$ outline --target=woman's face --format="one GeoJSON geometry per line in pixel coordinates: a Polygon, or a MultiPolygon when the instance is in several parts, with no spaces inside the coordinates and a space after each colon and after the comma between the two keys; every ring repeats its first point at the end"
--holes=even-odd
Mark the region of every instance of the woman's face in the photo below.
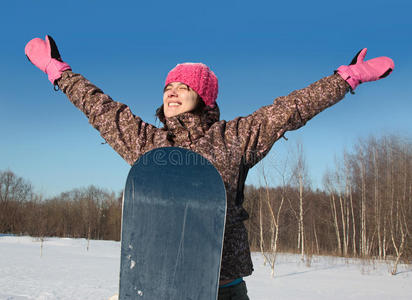
{"type": "Polygon", "coordinates": [[[164,112],[165,117],[169,118],[180,114],[194,110],[198,104],[199,98],[197,93],[185,84],[178,82],[172,82],[165,87],[163,96],[164,112]]]}

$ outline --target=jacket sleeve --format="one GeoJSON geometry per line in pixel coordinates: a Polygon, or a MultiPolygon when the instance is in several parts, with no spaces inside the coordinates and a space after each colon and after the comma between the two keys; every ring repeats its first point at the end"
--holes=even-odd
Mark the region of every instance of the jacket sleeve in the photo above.
{"type": "Polygon", "coordinates": [[[317,114],[341,100],[349,90],[349,85],[337,74],[323,78],[303,89],[294,91],[287,96],[283,96],[274,100],[273,104],[262,107],[249,116],[237,118],[228,122],[226,125],[225,138],[227,143],[239,149],[233,149],[234,152],[242,151],[244,164],[250,168],[263,158],[269,151],[276,140],[283,136],[286,131],[298,129],[317,114]]]}
{"type": "Polygon", "coordinates": [[[129,164],[133,164],[137,158],[143,154],[143,150],[147,141],[154,138],[156,127],[144,122],[138,117],[132,114],[129,107],[124,104],[114,101],[100,89],[95,86],[81,75],[68,71],[64,71],[58,83],[59,88],[66,94],[71,102],[86,115],[91,125],[100,132],[101,135],[113,149],[121,155],[129,164]]]}

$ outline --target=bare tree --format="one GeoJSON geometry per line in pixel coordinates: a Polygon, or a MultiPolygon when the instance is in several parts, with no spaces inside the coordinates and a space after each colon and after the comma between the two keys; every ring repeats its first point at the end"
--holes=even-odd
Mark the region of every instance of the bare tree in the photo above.
{"type": "Polygon", "coordinates": [[[332,180],[332,174],[328,171],[324,176],[323,180],[324,184],[325,187],[329,194],[330,204],[331,213],[333,221],[333,226],[335,230],[336,239],[337,245],[337,251],[338,255],[342,255],[341,236],[338,221],[338,217],[337,213],[335,197],[336,193],[332,180]]]}
{"type": "Polygon", "coordinates": [[[407,218],[407,207],[409,202],[408,199],[408,189],[410,192],[410,183],[407,182],[410,177],[409,173],[410,173],[409,167],[410,163],[410,153],[407,148],[401,146],[393,150],[397,152],[392,154],[396,157],[395,163],[396,161],[398,166],[396,169],[400,180],[399,184],[400,192],[396,197],[392,197],[392,200],[390,210],[390,224],[391,238],[396,257],[391,274],[393,275],[397,274],[397,270],[398,264],[405,250],[406,239],[409,233],[407,218]]]}
{"type": "Polygon", "coordinates": [[[358,145],[358,161],[360,173],[361,183],[361,203],[360,207],[361,225],[361,231],[360,250],[360,254],[364,257],[368,256],[368,245],[367,226],[366,217],[367,219],[366,208],[366,201],[367,203],[366,194],[366,188],[367,190],[366,181],[366,156],[362,147],[358,145]]]}
{"type": "Polygon", "coordinates": [[[291,204],[291,202],[289,202],[292,209],[293,210],[298,222],[298,229],[297,244],[301,254],[301,260],[304,261],[305,257],[305,234],[304,217],[305,213],[304,204],[305,192],[309,187],[309,178],[307,169],[306,160],[304,154],[303,146],[301,143],[297,143],[296,146],[295,161],[292,167],[292,172],[291,181],[293,185],[297,187],[298,191],[298,209],[296,210],[291,204]]]}
{"type": "Polygon", "coordinates": [[[269,215],[269,222],[268,222],[270,230],[270,241],[268,249],[265,249],[264,245],[263,224],[262,201],[260,201],[260,212],[259,216],[260,226],[260,239],[261,237],[260,248],[265,260],[265,262],[269,262],[272,271],[271,276],[274,277],[275,275],[275,265],[278,251],[280,228],[280,217],[283,205],[285,199],[286,183],[285,175],[286,169],[286,163],[281,170],[278,168],[274,168],[280,176],[281,180],[281,187],[280,202],[278,198],[271,194],[267,176],[265,169],[264,164],[262,164],[260,174],[263,179],[264,183],[264,190],[265,194],[261,199],[263,198],[266,204],[269,215]]]}
{"type": "Polygon", "coordinates": [[[21,228],[22,220],[21,207],[24,202],[31,200],[33,194],[33,190],[31,184],[22,178],[17,176],[10,170],[0,171],[0,231],[7,233],[15,233],[22,230],[21,228]]]}

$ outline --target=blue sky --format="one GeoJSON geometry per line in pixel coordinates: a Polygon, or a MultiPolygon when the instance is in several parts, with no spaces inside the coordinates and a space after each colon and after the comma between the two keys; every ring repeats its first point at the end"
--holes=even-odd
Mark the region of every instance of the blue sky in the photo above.
{"type": "MultiPolygon", "coordinates": [[[[408,138],[412,137],[412,86],[411,81],[412,59],[412,22],[410,16],[412,5],[410,1],[281,1],[116,1],[14,1],[2,3],[0,21],[2,36],[0,54],[0,170],[9,169],[32,182],[37,191],[47,196],[91,184],[117,191],[123,188],[129,167],[104,141],[83,115],[67,99],[63,93],[55,92],[44,74],[28,62],[24,55],[24,46],[30,39],[50,34],[55,39],[63,59],[70,64],[74,72],[81,73],[114,99],[130,106],[133,112],[148,122],[155,123],[154,111],[161,104],[163,84],[167,72],[179,62],[204,62],[218,75],[220,91],[218,99],[223,119],[229,120],[235,117],[249,114],[279,96],[285,95],[330,74],[340,65],[349,63],[354,55],[363,47],[369,48],[367,58],[390,56],[395,62],[395,70],[392,75],[381,81],[361,85],[353,96],[349,94],[344,100],[323,112],[299,130],[286,134],[289,140],[277,142],[266,161],[272,163],[282,160],[298,141],[303,144],[313,185],[320,186],[323,173],[327,167],[333,167],[335,156],[340,156],[344,148],[349,149],[360,138],[376,135],[398,133],[408,138]]],[[[249,174],[248,183],[258,183],[258,171],[252,170],[249,174]]]]}

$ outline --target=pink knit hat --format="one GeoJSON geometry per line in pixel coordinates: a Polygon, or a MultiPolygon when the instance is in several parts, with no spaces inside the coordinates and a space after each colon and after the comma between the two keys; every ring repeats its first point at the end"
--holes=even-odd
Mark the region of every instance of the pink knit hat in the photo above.
{"type": "Polygon", "coordinates": [[[195,91],[203,100],[207,106],[214,107],[215,105],[218,92],[218,80],[214,73],[204,64],[200,63],[182,63],[184,64],[179,64],[168,73],[165,83],[166,87],[169,83],[176,82],[181,82],[187,85],[195,91]]]}

